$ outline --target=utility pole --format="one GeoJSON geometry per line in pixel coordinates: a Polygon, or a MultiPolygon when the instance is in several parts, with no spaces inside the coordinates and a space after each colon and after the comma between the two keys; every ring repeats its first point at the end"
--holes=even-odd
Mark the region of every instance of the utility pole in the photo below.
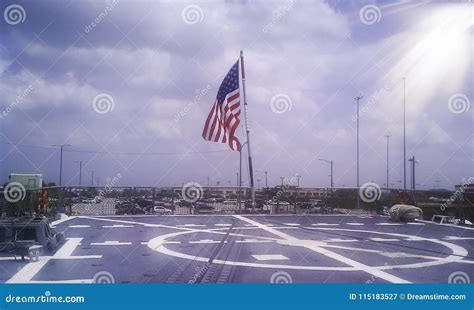
{"type": "Polygon", "coordinates": [[[239,172],[236,172],[236,186],[239,187],[239,172]]]}
{"type": "Polygon", "coordinates": [[[207,185],[209,188],[210,184],[210,179],[208,175],[207,177],[207,185]]]}
{"type": "Polygon", "coordinates": [[[280,177],[281,181],[281,186],[283,189],[284,183],[284,177],[280,177]]]}
{"type": "Polygon", "coordinates": [[[387,164],[386,171],[386,180],[387,188],[388,190],[390,186],[389,179],[389,137],[390,139],[391,135],[384,135],[385,138],[386,136],[387,142],[387,146],[386,144],[387,151],[386,166],[387,164]]]}
{"type": "Polygon", "coordinates": [[[268,190],[268,171],[263,172],[265,173],[265,186],[268,190]]]}
{"type": "Polygon", "coordinates": [[[360,187],[359,178],[359,118],[360,104],[360,100],[364,97],[362,96],[358,96],[354,98],[357,102],[357,186],[356,184],[357,190],[357,207],[359,210],[360,206],[360,200],[359,189],[360,191],[359,185],[360,187]]]}
{"type": "Polygon", "coordinates": [[[323,161],[329,164],[330,164],[330,182],[331,192],[334,186],[333,179],[333,160],[322,159],[320,158],[317,160],[323,161]]]}
{"type": "Polygon", "coordinates": [[[408,160],[410,161],[412,166],[411,167],[412,172],[411,175],[412,181],[411,179],[412,185],[411,183],[412,190],[413,202],[415,206],[416,204],[416,199],[415,195],[416,185],[415,168],[416,164],[420,164],[419,163],[415,158],[415,156],[413,156],[408,160]]]}
{"type": "Polygon", "coordinates": [[[94,172],[92,169],[92,171],[91,174],[92,172],[91,177],[91,186],[94,186],[94,172]]]}
{"type": "Polygon", "coordinates": [[[59,176],[59,182],[58,186],[61,186],[62,184],[62,172],[63,154],[63,148],[68,146],[72,146],[69,144],[63,144],[57,145],[59,144],[55,144],[51,146],[59,147],[60,151],[60,159],[59,176]]]}
{"type": "Polygon", "coordinates": [[[79,163],[79,186],[83,185],[82,184],[82,166],[84,161],[80,160],[81,161],[75,161],[79,163]]]}
{"type": "Polygon", "coordinates": [[[406,179],[406,160],[407,162],[406,153],[406,79],[404,76],[403,81],[403,166],[404,172],[403,170],[404,180],[404,190],[406,193],[407,188],[406,179]]]}

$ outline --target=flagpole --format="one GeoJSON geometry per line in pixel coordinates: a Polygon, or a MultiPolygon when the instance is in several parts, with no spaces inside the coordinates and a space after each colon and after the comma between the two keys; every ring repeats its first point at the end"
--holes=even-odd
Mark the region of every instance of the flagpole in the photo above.
{"type": "Polygon", "coordinates": [[[250,184],[252,204],[252,211],[255,211],[255,194],[254,185],[253,170],[251,153],[250,148],[250,137],[248,125],[247,104],[246,96],[245,79],[244,60],[243,51],[240,51],[240,60],[242,76],[243,99],[244,101],[245,124],[247,143],[249,168],[250,180],[250,184]]]}

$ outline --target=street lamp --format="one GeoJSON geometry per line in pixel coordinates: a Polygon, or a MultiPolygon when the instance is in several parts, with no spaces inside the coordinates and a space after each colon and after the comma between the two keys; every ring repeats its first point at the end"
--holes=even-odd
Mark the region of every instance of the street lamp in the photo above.
{"type": "Polygon", "coordinates": [[[81,160],[79,161],[74,161],[79,163],[79,186],[83,185],[82,184],[82,167],[84,162],[85,164],[85,162],[81,160]]]}
{"type": "Polygon", "coordinates": [[[387,167],[386,170],[386,179],[387,189],[389,189],[389,157],[389,137],[390,139],[391,135],[384,135],[385,138],[386,136],[387,142],[387,147],[386,145],[387,150],[387,154],[386,163],[387,167]]]}
{"type": "Polygon", "coordinates": [[[63,148],[68,146],[72,146],[69,144],[54,144],[53,147],[59,147],[60,151],[60,160],[59,177],[59,182],[58,186],[61,186],[62,182],[62,171],[63,153],[63,148]]]}
{"type": "Polygon", "coordinates": [[[359,122],[360,100],[364,97],[362,96],[358,96],[354,98],[357,102],[357,187],[357,208],[360,208],[360,204],[359,185],[359,122]]]}
{"type": "Polygon", "coordinates": [[[317,159],[324,162],[325,162],[329,164],[330,164],[330,185],[332,191],[333,188],[333,160],[329,160],[320,158],[317,159]]]}
{"type": "Polygon", "coordinates": [[[415,158],[415,156],[411,156],[413,157],[408,160],[411,162],[412,167],[412,190],[413,202],[415,206],[416,204],[415,190],[416,186],[415,169],[416,164],[419,164],[419,160],[418,162],[415,158]]]}
{"type": "Polygon", "coordinates": [[[404,188],[405,193],[407,189],[406,184],[406,79],[404,76],[403,81],[403,167],[404,187],[404,188]]]}
{"type": "Polygon", "coordinates": [[[268,188],[268,171],[261,171],[257,170],[257,172],[262,173],[266,174],[265,175],[265,187],[268,188]]]}

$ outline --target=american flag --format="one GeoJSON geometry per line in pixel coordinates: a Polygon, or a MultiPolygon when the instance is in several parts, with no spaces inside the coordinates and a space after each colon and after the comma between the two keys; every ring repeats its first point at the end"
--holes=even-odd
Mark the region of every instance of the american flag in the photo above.
{"type": "Polygon", "coordinates": [[[202,135],[205,140],[223,143],[227,143],[232,150],[241,151],[241,144],[237,136],[235,136],[235,132],[240,123],[240,99],[239,76],[239,61],[237,61],[228,72],[220,86],[213,106],[206,120],[202,135]]]}

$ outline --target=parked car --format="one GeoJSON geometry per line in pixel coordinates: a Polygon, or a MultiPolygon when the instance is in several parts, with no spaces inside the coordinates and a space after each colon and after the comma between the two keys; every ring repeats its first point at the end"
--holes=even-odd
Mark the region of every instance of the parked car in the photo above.
{"type": "Polygon", "coordinates": [[[237,204],[237,199],[228,199],[223,202],[225,204],[237,204]]]}
{"type": "Polygon", "coordinates": [[[172,210],[166,208],[162,206],[154,206],[154,212],[157,214],[163,215],[167,215],[172,214],[172,210]]]}
{"type": "Polygon", "coordinates": [[[194,213],[197,214],[212,214],[214,211],[214,207],[208,205],[203,203],[199,203],[194,206],[194,213]]]}

